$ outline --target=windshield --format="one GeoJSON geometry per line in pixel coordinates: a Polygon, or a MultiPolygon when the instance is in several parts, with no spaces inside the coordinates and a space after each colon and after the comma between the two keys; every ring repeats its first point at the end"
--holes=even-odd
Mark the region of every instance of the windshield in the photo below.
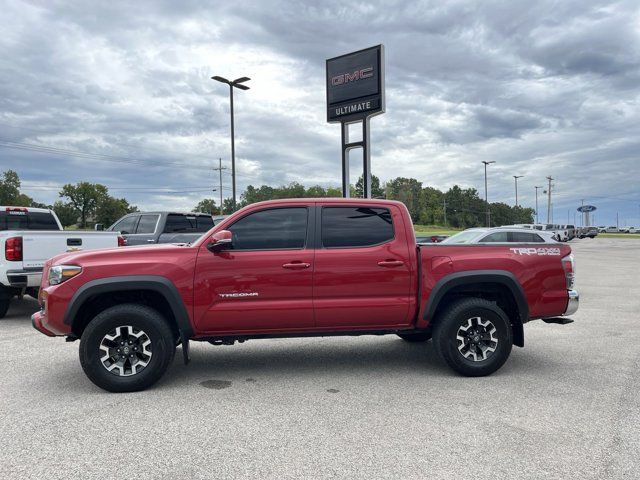
{"type": "Polygon", "coordinates": [[[483,231],[473,230],[469,230],[471,231],[466,231],[460,232],[442,241],[441,243],[446,244],[464,244],[469,243],[483,231]]]}

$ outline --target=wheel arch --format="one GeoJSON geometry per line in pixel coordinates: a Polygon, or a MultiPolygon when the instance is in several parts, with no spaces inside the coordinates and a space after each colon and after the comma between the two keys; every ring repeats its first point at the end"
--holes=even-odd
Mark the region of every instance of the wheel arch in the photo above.
{"type": "Polygon", "coordinates": [[[506,313],[512,323],[513,335],[513,343],[517,346],[524,347],[524,337],[523,324],[529,319],[529,309],[523,289],[516,277],[511,272],[502,270],[475,270],[477,271],[457,272],[446,276],[439,280],[433,288],[425,305],[423,319],[431,324],[437,320],[438,314],[444,309],[451,299],[469,296],[482,298],[493,301],[506,313]]]}
{"type": "Polygon", "coordinates": [[[113,305],[135,301],[146,305],[158,311],[166,317],[175,333],[185,340],[193,336],[193,330],[188,312],[176,287],[168,278],[160,276],[118,276],[90,281],[80,287],[74,294],[67,307],[64,317],[64,323],[71,326],[75,336],[79,337],[91,318],[101,311],[113,305]]]}

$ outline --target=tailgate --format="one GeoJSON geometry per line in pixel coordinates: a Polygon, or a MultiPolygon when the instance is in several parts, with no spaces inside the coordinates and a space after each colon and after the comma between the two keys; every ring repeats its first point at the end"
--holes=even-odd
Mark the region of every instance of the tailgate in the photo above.
{"type": "Polygon", "coordinates": [[[91,250],[103,248],[113,248],[118,246],[118,232],[90,232],[82,231],[78,232],[68,231],[31,231],[29,232],[23,232],[23,264],[25,269],[38,268],[42,268],[46,260],[59,254],[71,251],[82,250],[91,250]]]}

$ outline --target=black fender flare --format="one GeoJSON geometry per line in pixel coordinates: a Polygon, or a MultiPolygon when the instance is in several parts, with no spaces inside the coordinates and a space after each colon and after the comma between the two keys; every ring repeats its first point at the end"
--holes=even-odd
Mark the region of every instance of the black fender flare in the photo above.
{"type": "Polygon", "coordinates": [[[441,301],[450,290],[459,286],[477,283],[492,283],[505,286],[511,292],[516,304],[519,318],[513,319],[514,339],[514,344],[520,346],[524,346],[524,338],[523,323],[527,322],[529,318],[529,308],[524,291],[522,286],[513,273],[503,270],[474,270],[449,274],[438,281],[432,290],[425,305],[423,319],[427,321],[433,319],[435,313],[441,301]]]}
{"type": "Polygon", "coordinates": [[[186,341],[193,336],[193,328],[185,305],[175,285],[166,277],[150,275],[119,276],[97,279],[86,283],[77,290],[68,304],[63,320],[65,324],[72,325],[77,313],[86,301],[93,296],[106,293],[125,290],[150,290],[161,294],[168,303],[176,320],[182,341],[186,341]]]}

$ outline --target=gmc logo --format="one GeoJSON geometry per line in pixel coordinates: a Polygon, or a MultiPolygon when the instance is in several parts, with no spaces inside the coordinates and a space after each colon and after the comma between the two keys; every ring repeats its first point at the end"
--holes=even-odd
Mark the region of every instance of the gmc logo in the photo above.
{"type": "Polygon", "coordinates": [[[363,79],[368,78],[373,76],[373,67],[367,67],[362,69],[354,71],[353,73],[347,73],[338,75],[331,78],[331,85],[336,86],[353,82],[363,79]]]}

